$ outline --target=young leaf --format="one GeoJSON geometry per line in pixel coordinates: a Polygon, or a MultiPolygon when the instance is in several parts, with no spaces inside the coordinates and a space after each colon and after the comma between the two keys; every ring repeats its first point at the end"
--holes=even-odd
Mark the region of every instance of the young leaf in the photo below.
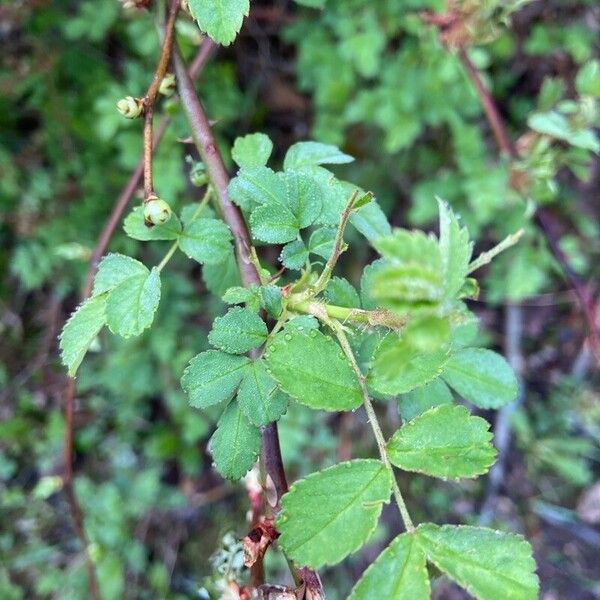
{"type": "Polygon", "coordinates": [[[352,212],[349,221],[368,241],[373,242],[380,238],[391,235],[392,230],[387,218],[378,204],[375,200],[371,200],[369,203],[362,206],[352,212]]]}
{"type": "Polygon", "coordinates": [[[153,268],[148,275],[140,275],[126,279],[111,291],[108,297],[106,305],[106,316],[108,326],[111,332],[126,337],[139,335],[152,324],[155,312],[159,304],[161,287],[159,269],[153,268]]]}
{"type": "Polygon", "coordinates": [[[254,209],[250,217],[250,224],[252,235],[258,240],[273,244],[286,243],[296,239],[300,228],[297,220],[289,208],[283,205],[264,205],[254,209]]]}
{"type": "Polygon", "coordinates": [[[473,477],[487,472],[494,461],[497,452],[491,444],[492,435],[489,431],[489,423],[480,417],[472,416],[464,406],[444,405],[428,410],[399,429],[388,442],[387,450],[390,461],[396,466],[404,470],[417,472],[445,479],[450,478],[473,477]]]}
{"type": "Polygon", "coordinates": [[[259,295],[261,306],[264,308],[268,315],[275,319],[279,318],[283,310],[282,293],[281,288],[275,285],[266,285],[259,288],[259,295]]]}
{"type": "Polygon", "coordinates": [[[408,421],[413,419],[431,408],[443,405],[451,404],[453,400],[451,392],[440,376],[428,383],[398,397],[398,410],[403,420],[408,421]]]}
{"type": "Polygon", "coordinates": [[[284,161],[284,168],[286,171],[298,169],[304,167],[325,164],[342,164],[354,161],[353,157],[343,153],[336,146],[315,142],[309,141],[307,142],[299,142],[291,146],[287,152],[284,161]]]}
{"type": "Polygon", "coordinates": [[[95,296],[106,292],[112,290],[128,278],[139,276],[147,276],[149,272],[147,268],[140,262],[134,259],[124,255],[111,253],[105,256],[98,265],[98,269],[94,280],[93,295],[95,296]]]}
{"type": "Polygon", "coordinates": [[[272,170],[266,167],[242,168],[235,178],[231,180],[228,189],[229,194],[232,200],[245,211],[251,211],[258,205],[282,205],[285,201],[285,187],[282,179],[272,170]]]}
{"type": "Polygon", "coordinates": [[[266,339],[268,332],[267,327],[259,315],[247,308],[236,307],[229,310],[225,315],[214,320],[212,329],[208,337],[210,344],[226,352],[233,354],[243,354],[249,350],[260,346],[266,339]]]}
{"type": "Polygon", "coordinates": [[[275,523],[280,534],[279,543],[289,558],[299,565],[315,568],[335,564],[361,547],[374,531],[384,503],[389,501],[391,486],[389,473],[381,462],[376,460],[351,460],[310,475],[292,485],[281,501],[281,510],[275,523]]]}
{"type": "Polygon", "coordinates": [[[465,399],[484,409],[495,409],[512,402],[518,395],[518,383],[511,367],[502,356],[488,349],[474,348],[466,348],[453,353],[444,368],[442,375],[447,384],[465,399]]]}
{"type": "Polygon", "coordinates": [[[362,402],[361,391],[355,375],[337,343],[330,337],[312,328],[308,333],[289,330],[276,336],[268,346],[265,356],[267,367],[282,389],[300,403],[315,409],[322,409],[332,411],[343,411],[358,407],[362,402]]]}
{"type": "Polygon", "coordinates": [[[356,290],[347,280],[339,277],[333,277],[329,282],[325,291],[324,290],[324,295],[328,303],[335,305],[351,308],[360,308],[360,299],[356,290]]]}
{"type": "Polygon", "coordinates": [[[428,351],[419,350],[411,342],[406,335],[400,336],[390,332],[383,340],[375,352],[371,369],[368,375],[368,383],[374,390],[383,394],[393,395],[406,393],[425,384],[439,376],[448,358],[448,351],[445,345],[436,350],[428,351]]]}
{"type": "Polygon", "coordinates": [[[381,265],[372,273],[370,294],[380,305],[401,312],[414,309],[434,307],[440,302],[443,293],[442,266],[439,246],[433,236],[426,236],[423,232],[417,231],[396,230],[392,236],[383,237],[375,241],[374,246],[387,260],[385,264],[381,265]]]}
{"type": "Polygon", "coordinates": [[[277,388],[277,384],[268,373],[263,360],[258,360],[250,363],[238,390],[237,399],[241,410],[252,424],[259,426],[265,425],[270,422],[278,420],[281,415],[285,413],[288,405],[288,397],[277,388]]]}
{"type": "Polygon", "coordinates": [[[347,600],[430,600],[430,586],[424,554],[414,535],[403,533],[395,538],[388,546],[368,568],[354,587],[347,600]]]}
{"type": "Polygon", "coordinates": [[[314,223],[321,213],[323,200],[320,188],[316,184],[311,177],[298,173],[286,173],[278,174],[283,180],[286,193],[286,204],[294,215],[297,221],[299,230],[307,227],[314,223]]]}
{"type": "Polygon", "coordinates": [[[231,355],[215,350],[208,350],[197,355],[192,359],[183,374],[181,381],[182,387],[189,397],[189,403],[196,408],[205,408],[231,398],[235,392],[248,369],[250,360],[244,356],[231,355]]]}
{"type": "Polygon", "coordinates": [[[478,527],[425,524],[417,528],[417,539],[430,561],[471,594],[480,600],[496,600],[500,598],[509,600],[535,600],[538,596],[539,583],[535,571],[535,564],[529,544],[520,536],[478,527]]]}
{"type": "Polygon", "coordinates": [[[68,369],[68,375],[74,377],[76,372],[84,357],[89,347],[106,322],[105,312],[106,294],[89,298],[77,308],[66,323],[61,333],[59,346],[61,351],[61,358],[63,363],[68,369]]]}
{"type": "Polygon", "coordinates": [[[240,168],[249,168],[265,166],[270,156],[273,149],[273,143],[267,135],[262,133],[253,133],[237,138],[232,149],[232,158],[237,163],[240,168]]]}
{"type": "Polygon", "coordinates": [[[261,440],[260,430],[249,422],[241,411],[237,402],[233,401],[225,409],[219,420],[217,427],[209,442],[209,449],[213,458],[216,469],[223,477],[233,480],[239,479],[247,473],[258,458],[261,440]]]}
{"type": "Polygon", "coordinates": [[[310,237],[308,246],[309,252],[313,253],[325,259],[329,258],[333,249],[336,235],[336,229],[324,227],[314,231],[310,237]]]}
{"type": "Polygon", "coordinates": [[[280,260],[286,268],[294,270],[299,270],[304,267],[309,255],[306,246],[302,240],[294,240],[285,245],[282,250],[280,256],[280,260]]]}
{"type": "Polygon", "coordinates": [[[178,238],[182,228],[179,219],[173,214],[166,223],[149,228],[145,225],[143,214],[144,210],[142,206],[136,206],[129,214],[124,221],[123,227],[126,234],[133,239],[141,241],[166,240],[174,240],[178,238]]]}
{"type": "Polygon", "coordinates": [[[463,286],[468,270],[473,248],[473,244],[469,240],[468,231],[460,226],[457,218],[446,203],[438,199],[440,218],[440,234],[439,243],[444,284],[444,294],[446,298],[454,299],[463,286]]]}
{"type": "Polygon", "coordinates": [[[249,0],[188,0],[188,4],[190,12],[199,25],[200,29],[208,34],[215,42],[227,46],[234,40],[242,25],[243,17],[248,15],[249,11],[249,0]]]}
{"type": "Polygon", "coordinates": [[[202,264],[221,264],[229,257],[231,250],[231,232],[225,223],[218,219],[206,218],[202,218],[186,224],[181,234],[179,241],[179,247],[186,255],[202,264]]]}

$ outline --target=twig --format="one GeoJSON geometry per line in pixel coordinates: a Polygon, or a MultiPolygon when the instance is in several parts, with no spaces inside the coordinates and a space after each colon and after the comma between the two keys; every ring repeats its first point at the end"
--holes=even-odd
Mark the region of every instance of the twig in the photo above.
{"type": "MultiPolygon", "coordinates": [[[[236,252],[236,258],[242,281],[245,286],[260,285],[260,278],[255,266],[251,260],[251,244],[246,224],[240,212],[230,199],[227,190],[229,178],[213,136],[210,124],[176,46],[173,55],[180,99],[189,123],[193,139],[215,191],[218,204],[225,220],[233,235],[236,252]]],[[[277,424],[271,423],[262,428],[262,455],[266,472],[272,481],[277,494],[277,505],[280,498],[288,489],[287,481],[280,449],[277,424]]],[[[308,584],[307,579],[309,573],[311,582],[318,582],[318,591],[323,593],[317,573],[306,571],[304,582],[308,584]]]]}
{"type": "MultiPolygon", "coordinates": [[[[598,360],[600,360],[600,327],[597,322],[595,302],[586,286],[568,264],[568,260],[561,248],[551,223],[551,217],[543,207],[538,207],[534,216],[535,221],[546,239],[551,252],[569,283],[574,289],[587,324],[590,344],[598,360]]],[[[503,119],[489,91],[484,85],[477,69],[470,59],[464,47],[461,47],[457,53],[475,88],[487,119],[501,152],[513,159],[518,158],[518,154],[507,133],[503,119]]]]}
{"type": "Polygon", "coordinates": [[[143,149],[144,161],[144,201],[147,201],[149,197],[153,194],[152,171],[152,163],[153,141],[152,131],[154,106],[161,82],[165,75],[168,67],[174,39],[174,34],[175,24],[180,6],[180,0],[171,0],[169,7],[169,14],[165,28],[165,32],[160,54],[153,79],[143,99],[144,109],[143,149]]]}
{"type": "MultiPolygon", "coordinates": [[[[88,574],[89,589],[91,600],[99,600],[99,594],[94,565],[88,552],[88,542],[83,525],[82,511],[75,494],[73,486],[73,449],[74,427],[74,403],[76,387],[74,378],[68,378],[64,394],[64,415],[65,427],[63,443],[63,488],[68,502],[72,520],[76,534],[79,539],[85,554],[86,567],[88,574]]],[[[86,281],[81,296],[83,301],[90,296],[94,278],[100,259],[104,253],[126,207],[138,186],[143,173],[145,159],[141,159],[116,201],[110,215],[103,228],[90,257],[86,281]]],[[[205,40],[190,67],[189,71],[190,77],[194,78],[202,69],[214,47],[212,42],[205,40]]],[[[169,117],[163,117],[154,135],[153,148],[157,145],[164,134],[170,121],[169,117]]]]}

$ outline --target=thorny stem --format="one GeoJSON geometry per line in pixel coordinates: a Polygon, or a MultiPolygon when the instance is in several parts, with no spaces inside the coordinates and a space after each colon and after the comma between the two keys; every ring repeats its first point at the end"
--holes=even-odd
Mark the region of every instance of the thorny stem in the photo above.
{"type": "MultiPolygon", "coordinates": [[[[551,225],[551,219],[544,207],[537,207],[534,219],[539,228],[546,239],[551,253],[560,266],[565,277],[574,290],[587,324],[590,345],[597,359],[600,360],[600,327],[597,322],[596,309],[596,304],[589,290],[569,265],[568,260],[561,248],[551,225]]],[[[476,91],[499,148],[502,152],[514,160],[518,158],[518,154],[507,133],[504,121],[490,93],[484,85],[478,70],[472,62],[464,48],[460,48],[458,53],[460,60],[468,74],[476,91]]]]}
{"type": "MultiPolygon", "coordinates": [[[[215,143],[210,124],[194,88],[178,50],[175,45],[174,50],[174,61],[178,88],[182,105],[188,121],[194,141],[215,191],[216,197],[225,221],[231,230],[234,240],[237,262],[243,284],[247,287],[261,284],[260,276],[250,258],[251,244],[246,224],[239,210],[231,201],[228,194],[229,177],[215,143]]],[[[277,503],[288,488],[280,447],[277,424],[274,422],[262,427],[262,454],[265,470],[273,483],[277,494],[277,503]]],[[[318,575],[312,571],[303,570],[300,575],[305,583],[324,596],[318,575]]]]}
{"type": "Polygon", "coordinates": [[[348,341],[342,326],[338,321],[328,319],[327,323],[333,330],[347,359],[358,380],[363,401],[370,425],[374,433],[382,462],[388,471],[390,475],[394,497],[406,529],[410,534],[414,533],[415,528],[398,485],[393,468],[388,458],[386,448],[386,443],[372,403],[369,394],[364,377],[358,365],[351,347],[348,341]]]}
{"type": "MultiPolygon", "coordinates": [[[[74,474],[73,469],[74,407],[76,386],[74,378],[68,378],[64,395],[64,419],[65,423],[63,445],[63,488],[68,504],[72,522],[77,536],[83,549],[88,577],[88,585],[91,600],[96,600],[100,598],[94,564],[89,554],[87,537],[83,524],[83,512],[77,499],[73,485],[74,474]]],[[[100,260],[106,249],[124,211],[135,191],[143,174],[144,162],[142,158],[117,199],[90,256],[88,270],[81,296],[83,300],[87,299],[91,294],[94,277],[100,260]]],[[[189,72],[193,79],[201,70],[214,47],[212,42],[205,40],[190,67],[189,72]]],[[[167,128],[170,118],[164,117],[161,121],[154,135],[153,146],[157,145],[167,128]]]]}
{"type": "Polygon", "coordinates": [[[180,0],[171,0],[168,19],[165,28],[165,33],[158,62],[156,68],[153,79],[143,99],[144,105],[143,156],[144,154],[144,201],[147,201],[153,192],[152,173],[152,153],[153,147],[152,138],[153,116],[154,106],[161,82],[165,75],[168,67],[171,53],[171,49],[173,45],[175,24],[180,6],[180,0]]]}

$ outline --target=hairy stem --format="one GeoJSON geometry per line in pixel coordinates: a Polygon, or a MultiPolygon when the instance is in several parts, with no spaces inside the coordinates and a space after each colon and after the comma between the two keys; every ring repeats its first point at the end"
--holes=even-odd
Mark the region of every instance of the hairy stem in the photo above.
{"type": "Polygon", "coordinates": [[[378,446],[380,456],[382,461],[390,475],[394,497],[405,527],[409,533],[413,533],[415,528],[398,485],[393,468],[387,455],[386,446],[386,442],[369,395],[364,376],[361,371],[355,358],[354,354],[343,329],[339,322],[332,320],[327,323],[330,327],[332,327],[341,347],[351,366],[358,380],[366,412],[378,446]]]}

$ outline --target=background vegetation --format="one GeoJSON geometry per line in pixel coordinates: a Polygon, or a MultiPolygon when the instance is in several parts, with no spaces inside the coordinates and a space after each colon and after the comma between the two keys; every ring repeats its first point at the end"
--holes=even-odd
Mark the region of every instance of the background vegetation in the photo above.
{"type": "MultiPolygon", "coordinates": [[[[401,483],[419,517],[451,522],[494,523],[524,533],[533,544],[545,600],[600,598],[600,529],[598,362],[593,353],[594,279],[598,274],[599,166],[595,99],[600,95],[600,66],[597,59],[600,13],[594,0],[518,2],[508,27],[496,3],[461,3],[470,17],[468,33],[430,23],[444,7],[436,0],[370,2],[363,0],[304,0],[304,6],[285,1],[255,2],[235,45],[219,49],[206,63],[196,83],[226,159],[235,136],[263,130],[274,140],[276,163],[293,142],[310,138],[338,145],[357,160],[335,171],[374,192],[394,226],[436,228],[437,195],[449,201],[484,250],[522,226],[525,236],[486,271],[479,300],[470,304],[486,325],[478,340],[505,352],[523,381],[519,404],[499,413],[495,429],[503,468],[492,476],[461,484],[408,477],[401,483]],[[492,94],[516,151],[513,159],[501,153],[455,43],[461,34],[469,37],[468,56],[492,94]],[[540,204],[546,219],[533,218],[540,204]]],[[[127,121],[114,109],[116,100],[146,90],[160,50],[152,12],[125,9],[115,0],[21,0],[0,4],[0,339],[0,598],[86,598],[85,562],[61,486],[65,374],[58,357],[56,335],[79,300],[93,246],[118,194],[141,159],[140,123],[127,121]]],[[[78,372],[75,450],[76,488],[103,598],[189,598],[242,567],[239,545],[249,501],[244,486],[225,483],[213,472],[206,445],[215,421],[189,407],[178,382],[188,359],[207,346],[206,331],[224,306],[206,290],[222,290],[228,274],[177,258],[164,274],[163,297],[152,332],[129,341],[106,335],[78,372]]],[[[372,445],[361,411],[344,419],[292,405],[280,425],[282,451],[291,481],[372,445]]],[[[157,150],[154,169],[156,191],[178,207],[200,195],[188,176],[195,156],[183,115],[173,99],[160,104],[171,122],[157,150]]],[[[399,524],[393,511],[384,511],[383,524],[364,552],[322,574],[331,598],[342,598],[399,524]]],[[[165,242],[145,246],[126,237],[119,227],[109,248],[153,262],[161,259],[165,242]]],[[[372,254],[358,239],[342,262],[345,275],[353,284],[372,254]]],[[[181,20],[177,30],[185,55],[193,58],[202,39],[195,24],[181,20]]],[[[434,591],[438,598],[461,598],[463,593],[442,580],[434,591]]],[[[267,566],[276,579],[285,579],[285,564],[274,554],[267,566]]],[[[390,403],[389,426],[411,416],[390,403]]]]}

